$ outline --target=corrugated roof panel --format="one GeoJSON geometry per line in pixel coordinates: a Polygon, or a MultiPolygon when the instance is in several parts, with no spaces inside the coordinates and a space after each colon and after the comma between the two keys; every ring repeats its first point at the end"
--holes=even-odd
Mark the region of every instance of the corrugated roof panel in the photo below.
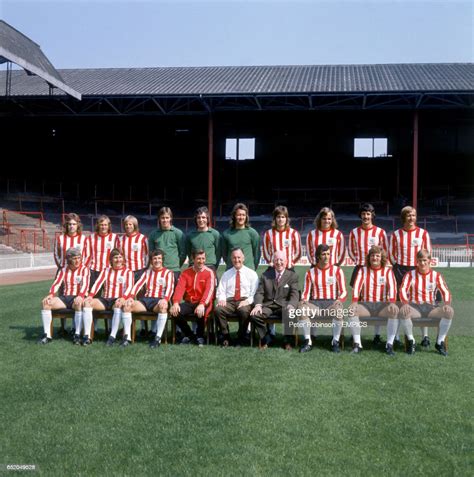
{"type": "MultiPolygon", "coordinates": [[[[59,70],[66,83],[86,96],[103,95],[168,95],[173,96],[188,95],[263,94],[339,93],[385,92],[474,91],[474,63],[460,63],[458,64],[412,64],[354,65],[211,67],[130,68],[90,69],[75,69],[59,70]]],[[[35,77],[27,77],[23,71],[14,71],[12,78],[12,95],[18,96],[49,95],[48,87],[35,77]]],[[[0,84],[5,81],[5,72],[0,72],[0,84]]]]}

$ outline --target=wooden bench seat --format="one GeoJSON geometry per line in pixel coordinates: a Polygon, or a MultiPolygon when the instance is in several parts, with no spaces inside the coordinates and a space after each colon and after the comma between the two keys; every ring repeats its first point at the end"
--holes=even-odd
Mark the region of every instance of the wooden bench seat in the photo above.
{"type": "MultiPolygon", "coordinates": [[[[141,320],[148,321],[153,321],[157,319],[157,313],[145,311],[143,312],[132,313],[131,341],[135,343],[136,335],[136,322],[141,320]]],[[[74,315],[75,311],[70,309],[60,309],[56,310],[52,310],[52,315],[53,319],[51,323],[51,336],[53,336],[53,325],[54,319],[61,319],[61,331],[65,334],[65,319],[69,318],[74,319],[74,315]]],[[[107,335],[109,331],[108,326],[108,319],[111,319],[113,315],[113,311],[105,311],[94,310],[93,315],[94,319],[104,319],[105,323],[105,328],[107,335]]],[[[168,324],[168,320],[163,337],[163,342],[167,344],[168,324]]],[[[90,339],[93,340],[94,334],[94,322],[92,325],[90,339]]]]}

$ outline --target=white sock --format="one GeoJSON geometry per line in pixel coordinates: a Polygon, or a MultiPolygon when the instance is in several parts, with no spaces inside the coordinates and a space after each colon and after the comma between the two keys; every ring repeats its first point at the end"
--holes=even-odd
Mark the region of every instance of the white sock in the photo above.
{"type": "Polygon", "coordinates": [[[82,311],[75,311],[74,320],[75,334],[79,335],[81,334],[82,322],[82,315],[83,315],[82,311]]]}
{"type": "Polygon", "coordinates": [[[251,323],[249,322],[247,329],[247,333],[250,334],[251,332],[251,323]]]}
{"type": "Polygon", "coordinates": [[[401,325],[402,327],[402,321],[404,320],[399,320],[398,329],[397,327],[396,335],[395,339],[398,341],[402,341],[400,339],[400,335],[399,332],[401,325]]]}
{"type": "Polygon", "coordinates": [[[157,316],[157,320],[155,324],[156,330],[156,339],[157,339],[161,340],[162,335],[166,325],[167,319],[167,313],[159,313],[157,316]]]}
{"type": "Polygon", "coordinates": [[[390,318],[387,322],[387,344],[393,345],[393,344],[399,324],[399,320],[390,318]]]}
{"type": "Polygon", "coordinates": [[[131,331],[132,319],[132,315],[129,311],[128,313],[124,312],[123,314],[122,312],[122,318],[124,329],[124,338],[126,335],[127,339],[127,340],[131,341],[131,331]]]}
{"type": "Polygon", "coordinates": [[[353,338],[353,342],[361,347],[360,325],[359,317],[357,316],[352,316],[349,321],[352,334],[353,338]]]}
{"type": "Polygon", "coordinates": [[[422,327],[422,337],[428,336],[428,327],[422,327]]]}
{"type": "MultiPolygon", "coordinates": [[[[114,308],[113,313],[110,336],[114,338],[115,339],[119,328],[120,322],[122,315],[122,310],[118,308],[114,308]]],[[[110,322],[109,325],[110,327],[110,322]]]]}
{"type": "MultiPolygon", "coordinates": [[[[276,327],[274,323],[273,323],[269,325],[269,332],[272,336],[276,336],[276,327]]],[[[316,335],[312,333],[314,337],[316,335]]]]}
{"type": "Polygon", "coordinates": [[[452,320],[444,318],[443,317],[440,321],[439,326],[439,332],[437,342],[438,346],[441,342],[445,341],[446,337],[452,322],[452,320]]]}
{"type": "Polygon", "coordinates": [[[309,319],[305,321],[302,321],[303,325],[300,329],[301,330],[304,337],[304,340],[308,342],[309,345],[312,345],[311,332],[311,324],[309,320],[309,319]]]}
{"type": "Polygon", "coordinates": [[[342,327],[343,325],[342,320],[340,320],[333,318],[332,322],[333,326],[333,341],[338,341],[339,343],[342,327]]]}
{"type": "Polygon", "coordinates": [[[87,307],[83,309],[83,318],[84,336],[88,336],[90,338],[91,334],[92,322],[93,320],[92,309],[93,308],[87,307]]]}
{"type": "Polygon", "coordinates": [[[374,333],[375,335],[379,335],[381,334],[380,330],[381,332],[381,325],[376,325],[374,328],[374,333]]]}
{"type": "Polygon", "coordinates": [[[412,321],[409,317],[409,319],[400,320],[402,321],[405,332],[406,335],[408,340],[410,340],[414,341],[413,332],[413,326],[412,321]]]}
{"type": "Polygon", "coordinates": [[[51,338],[51,330],[52,314],[51,310],[41,310],[41,314],[43,325],[44,332],[48,338],[51,338]]]}

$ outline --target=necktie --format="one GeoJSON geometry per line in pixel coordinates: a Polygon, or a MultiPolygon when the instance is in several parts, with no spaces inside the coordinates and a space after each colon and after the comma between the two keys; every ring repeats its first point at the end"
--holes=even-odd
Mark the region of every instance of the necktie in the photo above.
{"type": "Polygon", "coordinates": [[[239,301],[241,298],[241,289],[240,272],[238,269],[236,272],[235,285],[234,301],[239,301]]]}
{"type": "Polygon", "coordinates": [[[277,286],[279,285],[281,278],[281,273],[277,273],[276,278],[276,282],[277,286]]]}

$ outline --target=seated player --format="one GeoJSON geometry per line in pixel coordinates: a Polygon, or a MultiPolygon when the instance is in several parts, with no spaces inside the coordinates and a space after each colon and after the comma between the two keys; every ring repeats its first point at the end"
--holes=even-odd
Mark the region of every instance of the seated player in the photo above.
{"type": "MultiPolygon", "coordinates": [[[[260,338],[260,346],[265,349],[272,341],[271,333],[267,331],[265,320],[272,315],[279,315],[281,318],[283,310],[295,309],[298,305],[299,298],[298,281],[298,274],[293,270],[287,269],[287,260],[285,252],[280,250],[274,252],[272,261],[273,265],[266,270],[260,277],[258,289],[254,297],[254,301],[255,305],[250,314],[252,323],[254,323],[260,338]]],[[[290,336],[285,335],[284,346],[285,350],[291,350],[290,336]]]]}
{"type": "Polygon", "coordinates": [[[228,320],[230,316],[235,314],[239,319],[238,345],[245,341],[245,336],[250,320],[251,305],[253,304],[258,285],[258,275],[254,270],[244,265],[245,261],[245,256],[243,250],[237,247],[232,250],[230,257],[233,267],[227,270],[222,276],[217,289],[217,305],[215,309],[214,314],[219,326],[221,335],[220,340],[223,347],[227,347],[231,344],[228,320]]]}
{"type": "Polygon", "coordinates": [[[332,322],[333,328],[333,337],[331,345],[332,352],[339,353],[340,349],[339,342],[343,324],[343,303],[347,296],[344,275],[342,269],[335,265],[330,265],[331,257],[331,247],[327,244],[320,244],[316,249],[316,256],[317,261],[316,266],[306,272],[305,279],[304,289],[301,301],[299,305],[301,312],[301,320],[304,325],[304,342],[299,352],[309,352],[312,348],[312,342],[311,335],[316,336],[315,327],[311,327],[310,316],[318,317],[325,314],[324,310],[328,310],[330,316],[333,316],[332,322]]]}
{"type": "Polygon", "coordinates": [[[204,250],[194,250],[192,253],[193,265],[181,273],[172,298],[173,302],[170,312],[172,316],[176,318],[176,323],[179,327],[184,335],[180,343],[183,344],[189,344],[195,338],[186,318],[191,318],[197,322],[196,335],[196,343],[201,347],[205,344],[204,335],[205,323],[209,314],[212,309],[212,305],[215,288],[215,276],[213,271],[205,266],[206,256],[204,250]]]}
{"type": "Polygon", "coordinates": [[[417,264],[415,269],[409,272],[404,276],[400,290],[400,296],[403,306],[401,307],[399,315],[408,340],[408,346],[407,350],[408,354],[415,354],[416,346],[413,334],[413,329],[412,318],[439,318],[439,330],[437,340],[435,347],[439,354],[447,357],[447,352],[445,346],[445,340],[454,316],[454,311],[451,305],[451,294],[442,275],[438,272],[431,269],[431,254],[426,250],[421,250],[416,254],[417,264]],[[436,296],[439,291],[445,304],[441,306],[436,305],[436,296]]]}
{"type": "Polygon", "coordinates": [[[174,276],[173,272],[163,267],[164,251],[157,249],[150,254],[150,266],[136,283],[131,291],[130,296],[123,309],[124,313],[134,313],[147,311],[157,313],[157,324],[155,336],[150,344],[150,348],[156,348],[160,346],[162,335],[166,325],[168,314],[168,308],[174,288],[174,276]],[[140,291],[145,285],[146,291],[144,297],[137,299],[136,298],[140,291]]]}
{"type": "Polygon", "coordinates": [[[80,333],[82,325],[82,319],[84,299],[89,288],[90,271],[82,262],[82,251],[78,248],[69,248],[65,254],[67,265],[59,270],[53,283],[48,295],[42,300],[42,318],[44,334],[39,341],[40,344],[47,344],[52,341],[51,332],[52,310],[63,309],[75,309],[74,319],[75,327],[74,344],[80,344],[80,333]],[[59,296],[54,296],[62,286],[63,294],[59,296]]]}
{"type": "Polygon", "coordinates": [[[122,309],[132,289],[134,283],[132,271],[126,268],[123,254],[121,250],[115,248],[111,251],[109,259],[110,266],[104,269],[100,274],[90,291],[84,307],[84,333],[85,333],[83,345],[91,345],[90,335],[92,323],[92,311],[113,310],[113,314],[110,335],[107,342],[109,346],[114,344],[121,319],[123,320],[124,332],[122,346],[128,346],[131,342],[131,327],[132,319],[130,311],[122,313],[122,309]],[[98,293],[102,288],[102,295],[98,298],[94,298],[98,293]]]}
{"type": "MultiPolygon", "coordinates": [[[[372,246],[366,258],[366,266],[360,267],[355,278],[353,293],[353,302],[350,309],[355,317],[362,318],[372,316],[388,318],[387,325],[387,336],[386,353],[391,356],[394,355],[393,346],[398,327],[398,319],[397,317],[399,310],[396,304],[395,305],[397,290],[395,278],[391,267],[387,266],[388,259],[385,250],[379,246],[372,246]]],[[[358,337],[355,333],[358,327],[352,330],[354,341],[360,343],[360,330],[358,337]]]]}

